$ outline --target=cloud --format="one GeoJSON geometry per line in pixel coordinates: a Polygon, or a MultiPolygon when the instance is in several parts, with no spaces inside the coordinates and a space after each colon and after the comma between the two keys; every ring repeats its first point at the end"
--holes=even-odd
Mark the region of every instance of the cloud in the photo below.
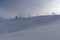
{"type": "MultiPolygon", "coordinates": [[[[42,13],[40,13],[43,7],[44,8],[45,5],[49,4],[50,2],[52,2],[52,0],[0,0],[0,15],[1,17],[13,17],[17,15],[20,15],[20,16],[27,16],[31,14],[33,16],[34,15],[42,14],[42,13]]],[[[44,14],[44,13],[43,14],[44,14]]]]}

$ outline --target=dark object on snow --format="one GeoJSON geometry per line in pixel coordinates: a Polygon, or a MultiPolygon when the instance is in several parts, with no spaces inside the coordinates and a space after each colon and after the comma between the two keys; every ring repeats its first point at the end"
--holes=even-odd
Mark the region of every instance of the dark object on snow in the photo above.
{"type": "Polygon", "coordinates": [[[17,16],[14,18],[19,18],[17,16]]]}

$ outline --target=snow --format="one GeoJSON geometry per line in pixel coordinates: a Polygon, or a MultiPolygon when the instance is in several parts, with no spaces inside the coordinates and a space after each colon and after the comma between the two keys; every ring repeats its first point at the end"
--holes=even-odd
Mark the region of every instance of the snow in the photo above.
{"type": "Polygon", "coordinates": [[[36,17],[28,17],[28,18],[14,18],[14,19],[2,19],[2,18],[0,18],[0,34],[5,34],[5,33],[12,33],[12,32],[17,32],[17,31],[27,30],[27,29],[35,28],[35,27],[38,27],[46,24],[49,24],[57,19],[59,19],[59,16],[57,16],[57,17],[56,16],[36,16],[36,17]],[[56,17],[56,18],[55,18],[56,17]]]}
{"type": "MultiPolygon", "coordinates": [[[[30,29],[22,30],[22,31],[13,32],[13,33],[2,34],[2,35],[0,35],[0,40],[60,40],[60,19],[59,19],[59,16],[58,17],[50,17],[50,18],[48,17],[49,20],[47,20],[48,22],[46,24],[43,22],[44,24],[43,25],[40,25],[40,22],[39,25],[37,25],[36,27],[35,26],[33,26],[34,28],[30,28],[30,29]],[[49,20],[51,20],[49,21],[49,20]]],[[[34,21],[35,19],[33,19],[34,21]]],[[[45,19],[46,20],[46,18],[45,19]]],[[[30,21],[31,22],[31,21],[30,21]]]]}

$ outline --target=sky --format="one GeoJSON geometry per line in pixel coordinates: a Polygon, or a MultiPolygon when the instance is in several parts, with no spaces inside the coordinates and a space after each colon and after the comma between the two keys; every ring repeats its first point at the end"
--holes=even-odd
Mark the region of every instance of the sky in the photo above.
{"type": "Polygon", "coordinates": [[[60,13],[60,0],[0,0],[0,17],[8,17],[6,18],[11,17],[13,17],[17,15],[21,17],[28,17],[29,15],[33,16],[40,15],[51,15],[51,12],[54,12],[58,14],[60,13]]]}

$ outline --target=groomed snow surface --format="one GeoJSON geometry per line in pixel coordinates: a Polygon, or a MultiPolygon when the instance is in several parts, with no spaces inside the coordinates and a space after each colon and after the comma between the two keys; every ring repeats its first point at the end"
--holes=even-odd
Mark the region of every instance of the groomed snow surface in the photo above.
{"type": "Polygon", "coordinates": [[[60,40],[60,19],[57,19],[51,22],[47,21],[50,22],[44,25],[38,26],[38,24],[35,28],[29,29],[24,30],[12,33],[4,34],[0,35],[0,40],[60,40]]]}

